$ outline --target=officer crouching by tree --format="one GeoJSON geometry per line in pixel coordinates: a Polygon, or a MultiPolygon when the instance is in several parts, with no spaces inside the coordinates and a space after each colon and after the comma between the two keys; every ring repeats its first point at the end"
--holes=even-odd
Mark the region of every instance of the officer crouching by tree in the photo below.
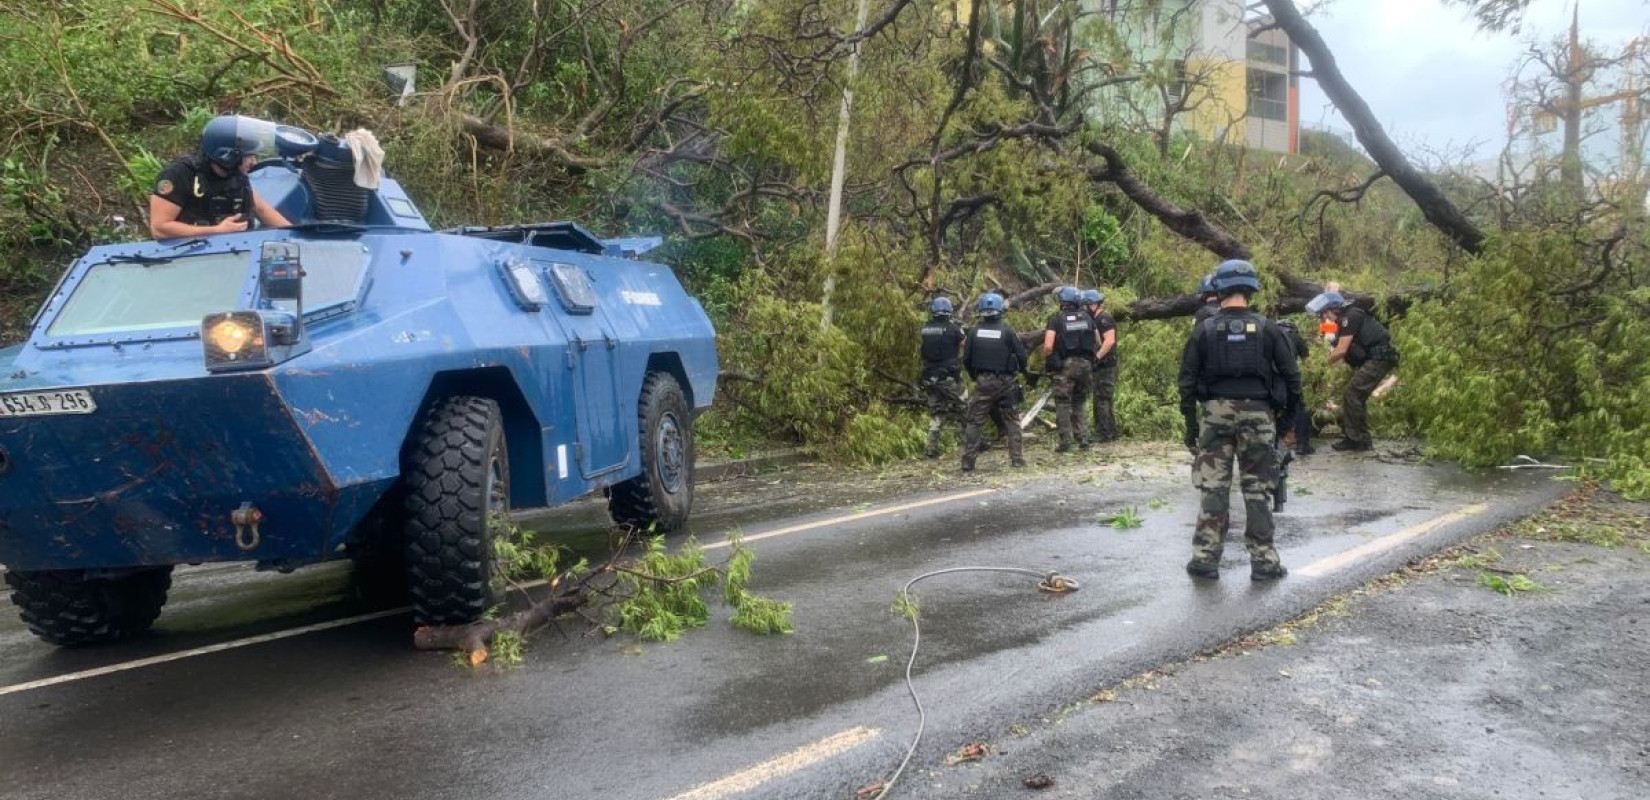
{"type": "Polygon", "coordinates": [[[1070,453],[1075,445],[1085,449],[1089,446],[1085,434],[1087,426],[1082,413],[1086,408],[1093,368],[1099,348],[1099,338],[1095,330],[1093,318],[1080,307],[1081,289],[1069,286],[1057,289],[1061,309],[1049,318],[1043,337],[1042,351],[1048,371],[1052,376],[1059,444],[1056,453],[1070,453]]]}
{"type": "Polygon", "coordinates": [[[960,353],[964,338],[964,330],[952,319],[954,308],[949,298],[936,297],[929,304],[930,318],[920,331],[922,368],[921,386],[925,394],[930,417],[928,441],[924,455],[930,459],[939,457],[942,430],[947,420],[961,421],[964,408],[960,353]]]}
{"type": "Polygon", "coordinates": [[[1220,299],[1220,311],[1195,327],[1185,346],[1179,378],[1182,412],[1186,422],[1186,444],[1196,455],[1193,465],[1194,484],[1202,493],[1201,508],[1194,531],[1192,557],[1185,569],[1195,578],[1217,578],[1227,525],[1234,458],[1238,463],[1246,512],[1245,541],[1251,560],[1251,579],[1259,581],[1280,579],[1287,574],[1273,544],[1274,528],[1269,494],[1276,484],[1278,467],[1274,413],[1286,419],[1301,400],[1300,375],[1292,349],[1282,330],[1248,306],[1261,284],[1253,264],[1233,259],[1218,266],[1212,284],[1220,299]],[[1198,404],[1202,407],[1201,432],[1195,411],[1198,404]]]}
{"type": "Polygon", "coordinates": [[[1368,425],[1367,403],[1372,393],[1398,364],[1399,356],[1386,327],[1365,310],[1354,307],[1337,291],[1325,291],[1308,303],[1307,310],[1322,314],[1324,320],[1336,322],[1336,333],[1329,359],[1330,365],[1344,361],[1354,370],[1343,397],[1341,425],[1344,439],[1330,446],[1337,451],[1366,451],[1372,449],[1372,440],[1368,425]]]}
{"type": "Polygon", "coordinates": [[[1094,321],[1096,331],[1100,338],[1100,347],[1097,353],[1091,384],[1094,404],[1093,413],[1093,442],[1103,443],[1114,441],[1119,437],[1113,407],[1118,375],[1118,362],[1116,352],[1116,323],[1113,317],[1103,310],[1104,296],[1097,288],[1083,291],[1083,304],[1094,321]]]}
{"type": "Polygon", "coordinates": [[[1014,376],[1024,373],[1028,368],[1027,352],[1017,334],[1001,319],[1005,309],[1004,297],[996,293],[987,293],[979,299],[976,307],[982,322],[967,333],[962,365],[974,381],[974,392],[967,405],[961,468],[963,472],[972,472],[978,454],[982,449],[982,429],[987,418],[997,411],[996,422],[1008,445],[1012,467],[1025,467],[1017,407],[1019,386],[1014,376]]]}

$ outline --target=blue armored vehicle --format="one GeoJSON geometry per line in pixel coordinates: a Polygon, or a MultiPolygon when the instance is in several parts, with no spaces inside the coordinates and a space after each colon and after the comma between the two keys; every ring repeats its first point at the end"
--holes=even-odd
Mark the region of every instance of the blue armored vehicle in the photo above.
{"type": "Polygon", "coordinates": [[[711,403],[719,370],[711,322],[668,267],[631,259],[636,242],[605,242],[571,222],[434,231],[396,182],[384,176],[374,190],[361,187],[347,142],[241,118],[243,129],[259,131],[265,158],[250,172],[254,190],[293,224],[290,228],[97,247],[71,266],[35,317],[27,343],[0,351],[0,560],[24,621],[39,637],[64,646],[114,641],[147,629],[161,613],[175,564],[251,562],[279,571],[346,557],[378,585],[405,588],[420,623],[449,624],[475,620],[501,599],[502,584],[493,538],[510,509],[558,505],[602,490],[618,523],[663,532],[684,527],[692,499],[694,415],[711,403]]]}

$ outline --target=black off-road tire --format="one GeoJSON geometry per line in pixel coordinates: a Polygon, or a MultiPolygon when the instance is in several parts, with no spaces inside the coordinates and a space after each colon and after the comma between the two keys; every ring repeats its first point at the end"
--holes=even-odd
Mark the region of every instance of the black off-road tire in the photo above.
{"type": "Polygon", "coordinates": [[[114,577],[89,577],[81,570],[7,572],[4,580],[13,590],[12,601],[18,606],[22,620],[35,635],[52,644],[69,647],[103,644],[119,641],[146,632],[159,616],[171,584],[172,566],[145,569],[114,577]]]}
{"type": "Polygon", "coordinates": [[[639,401],[641,475],[611,487],[608,493],[610,515],[616,524],[654,533],[675,533],[686,527],[692,501],[694,459],[693,418],[680,385],[670,373],[654,372],[646,376],[639,401]]]}
{"type": "Polygon", "coordinates": [[[481,618],[491,607],[503,601],[503,591],[495,577],[490,516],[509,512],[509,471],[502,416],[495,400],[460,395],[440,401],[431,408],[410,445],[404,470],[406,547],[409,593],[418,625],[464,624],[481,618]]]}

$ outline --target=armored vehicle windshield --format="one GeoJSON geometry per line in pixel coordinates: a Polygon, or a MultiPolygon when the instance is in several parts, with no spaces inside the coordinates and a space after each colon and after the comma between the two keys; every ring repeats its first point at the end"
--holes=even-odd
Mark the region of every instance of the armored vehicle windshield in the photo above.
{"type": "Polygon", "coordinates": [[[249,254],[243,251],[178,257],[169,259],[111,260],[91,267],[46,331],[54,339],[183,328],[196,329],[206,314],[236,308],[248,279],[249,254]]]}

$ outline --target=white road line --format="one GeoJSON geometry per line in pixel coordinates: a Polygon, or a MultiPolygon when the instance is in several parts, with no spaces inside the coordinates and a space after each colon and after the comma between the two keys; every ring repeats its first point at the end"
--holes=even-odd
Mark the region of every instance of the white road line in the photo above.
{"type": "Polygon", "coordinates": [[[1402,543],[1417,538],[1441,527],[1482,513],[1488,509],[1488,504],[1480,503],[1459,509],[1428,521],[1417,524],[1392,534],[1373,540],[1354,548],[1322,559],[1295,570],[1298,575],[1309,577],[1319,577],[1344,567],[1358,560],[1390,549],[1402,543]]]}
{"type": "MultiPolygon", "coordinates": [[[[0,687],[0,696],[4,696],[230,650],[342,627],[405,613],[411,608],[402,607],[284,630],[162,655],[155,656],[8,686],[0,687]]],[[[858,520],[868,519],[920,508],[958,501],[993,493],[995,489],[980,489],[859,513],[846,515],[745,537],[746,542],[793,534],[858,520]]],[[[731,546],[731,539],[702,546],[707,550],[731,546]]],[[[547,581],[540,580],[521,584],[521,589],[542,585],[547,581]]]]}
{"type": "Polygon", "coordinates": [[[411,608],[402,607],[284,630],[162,655],[155,656],[8,686],[0,687],[0,696],[25,692],[57,685],[190,658],[347,626],[406,613],[411,608]]]}
{"type": "MultiPolygon", "coordinates": [[[[874,518],[916,509],[968,499],[994,493],[996,489],[980,489],[859,513],[851,514],[742,537],[743,542],[748,543],[866,519],[874,518]]],[[[729,539],[719,542],[703,545],[702,549],[709,550],[730,547],[733,540],[729,539]]]]}
{"type": "Polygon", "coordinates": [[[701,785],[687,792],[673,796],[670,800],[714,800],[748,791],[774,779],[782,777],[845,752],[877,738],[882,732],[878,729],[856,727],[833,735],[715,781],[701,785]]]}

